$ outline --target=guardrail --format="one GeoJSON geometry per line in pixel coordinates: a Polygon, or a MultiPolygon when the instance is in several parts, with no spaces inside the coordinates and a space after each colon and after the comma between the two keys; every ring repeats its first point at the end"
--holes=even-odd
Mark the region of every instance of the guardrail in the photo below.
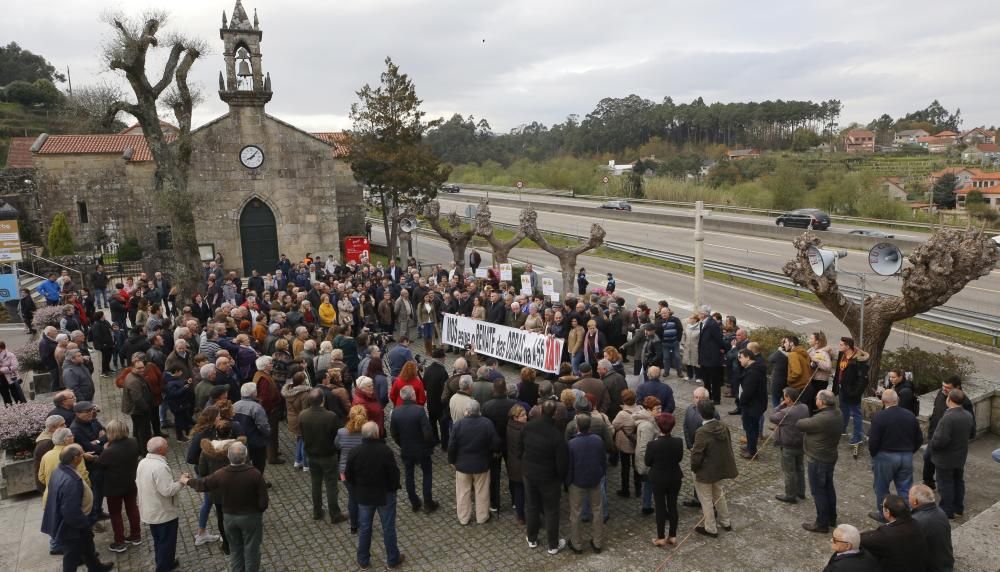
{"type": "MultiPolygon", "coordinates": [[[[562,196],[594,201],[623,200],[636,204],[691,209],[695,207],[694,202],[671,201],[652,199],[640,199],[606,195],[578,194],[572,191],[550,189],[522,188],[520,193],[545,196],[562,196]]],[[[939,227],[965,228],[965,225],[926,223],[895,220],[872,219],[839,215],[831,215],[832,223],[871,225],[900,229],[906,229],[929,232],[939,227]]],[[[716,204],[705,204],[705,208],[713,211],[774,217],[789,212],[786,210],[765,209],[716,204]]],[[[462,188],[509,193],[519,193],[518,189],[514,187],[458,183],[462,188]]],[[[990,232],[1000,233],[1000,229],[986,229],[990,232]]]]}
{"type": "MultiPolygon", "coordinates": [[[[932,323],[956,328],[984,335],[990,336],[992,345],[996,347],[1000,341],[1000,317],[964,309],[956,309],[940,306],[917,317],[932,323]]],[[[737,278],[792,290],[798,295],[812,292],[794,283],[786,275],[770,271],[705,260],[703,269],[724,274],[732,278],[737,278]]],[[[690,256],[613,242],[605,242],[603,246],[624,253],[652,258],[692,268],[695,260],[690,256]]],[[[841,284],[840,289],[846,297],[856,302],[861,300],[861,289],[841,284]]],[[[554,235],[579,240],[580,235],[544,230],[546,234],[554,235]]],[[[516,229],[517,225],[507,223],[493,222],[493,226],[509,229],[516,229]]],[[[420,228],[417,232],[426,232],[430,235],[437,236],[435,232],[420,228]]],[[[472,219],[459,215],[464,220],[472,219]]],[[[880,293],[879,295],[888,296],[893,295],[880,293]]]]}

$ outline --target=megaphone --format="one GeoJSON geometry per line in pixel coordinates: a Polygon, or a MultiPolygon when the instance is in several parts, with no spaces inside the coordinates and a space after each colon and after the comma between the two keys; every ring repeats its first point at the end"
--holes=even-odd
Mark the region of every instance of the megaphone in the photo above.
{"type": "Polygon", "coordinates": [[[889,276],[897,274],[901,270],[903,259],[902,254],[897,246],[890,243],[878,243],[870,250],[868,259],[871,269],[877,274],[884,276],[889,276]]]}
{"type": "Polygon", "coordinates": [[[847,256],[847,251],[836,251],[818,248],[814,246],[810,246],[808,250],[808,256],[811,269],[817,276],[821,276],[829,268],[834,265],[836,260],[847,256]]]}
{"type": "Polygon", "coordinates": [[[414,217],[405,217],[400,220],[400,229],[404,232],[411,232],[416,229],[418,225],[418,220],[414,217]]]}

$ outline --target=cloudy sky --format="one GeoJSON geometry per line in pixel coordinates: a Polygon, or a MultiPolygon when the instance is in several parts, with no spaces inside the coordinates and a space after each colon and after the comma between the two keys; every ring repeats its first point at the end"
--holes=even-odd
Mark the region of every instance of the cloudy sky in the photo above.
{"type": "MultiPolygon", "coordinates": [[[[938,0],[800,1],[788,0],[755,2],[620,0],[611,3],[582,0],[336,0],[245,0],[251,18],[256,7],[263,32],[263,69],[271,74],[274,94],[268,112],[311,131],[349,128],[348,110],[360,85],[377,82],[386,56],[391,56],[414,81],[429,118],[459,113],[487,119],[498,132],[535,120],[551,125],[571,114],[586,115],[600,98],[635,93],[658,102],[668,94],[676,100],[737,101],[773,99],[840,99],[844,105],[841,123],[866,122],[885,112],[895,117],[939,99],[948,109],[961,108],[965,127],[1000,124],[1000,76],[995,72],[1000,46],[1000,1],[972,0],[949,4],[938,0]]],[[[0,27],[0,42],[14,41],[48,59],[59,68],[71,67],[74,86],[118,80],[100,67],[100,48],[109,35],[100,17],[105,10],[123,9],[135,15],[150,7],[168,7],[172,18],[168,27],[206,40],[211,49],[191,74],[210,93],[196,113],[196,125],[222,114],[227,108],[215,95],[218,72],[223,68],[219,31],[223,9],[230,17],[235,0],[195,0],[107,2],[100,0],[6,0],[0,27]]]]}

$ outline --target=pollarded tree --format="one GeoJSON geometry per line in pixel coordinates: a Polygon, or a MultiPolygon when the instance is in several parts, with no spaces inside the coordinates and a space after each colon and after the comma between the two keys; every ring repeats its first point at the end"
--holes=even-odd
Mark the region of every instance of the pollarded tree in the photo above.
{"type": "Polygon", "coordinates": [[[65,213],[59,212],[54,217],[48,233],[47,247],[49,256],[57,256],[72,255],[75,249],[73,237],[65,213]]]}
{"type": "Polygon", "coordinates": [[[463,265],[465,258],[465,250],[475,234],[475,227],[462,229],[462,219],[454,212],[449,213],[443,221],[438,200],[431,200],[424,208],[423,215],[434,230],[448,243],[453,255],[453,260],[457,266],[463,265]]]}
{"type": "MultiPolygon", "coordinates": [[[[527,237],[525,229],[528,218],[528,211],[522,210],[520,217],[520,223],[514,236],[505,242],[496,237],[491,219],[491,212],[489,208],[488,199],[482,198],[475,217],[475,234],[485,239],[492,248],[492,259],[494,264],[509,263],[509,252],[527,237]]],[[[535,217],[534,210],[530,210],[531,216],[535,217]]]]}
{"type": "Polygon", "coordinates": [[[559,247],[551,245],[537,226],[537,213],[530,207],[522,211],[520,225],[526,236],[535,242],[544,250],[554,255],[559,259],[563,289],[564,294],[573,291],[573,283],[576,273],[576,265],[578,256],[603,244],[606,233],[604,229],[597,223],[592,224],[588,240],[581,244],[570,247],[559,247]]]}
{"type": "MultiPolygon", "coordinates": [[[[980,230],[970,229],[938,228],[928,241],[916,248],[907,258],[910,264],[902,269],[901,297],[870,294],[864,301],[864,339],[862,349],[870,354],[869,369],[870,389],[876,384],[883,350],[894,323],[928,311],[944,304],[970,282],[990,273],[1000,259],[996,243],[980,230]]],[[[806,232],[792,241],[798,253],[796,258],[786,263],[782,271],[797,284],[811,290],[832,314],[846,326],[855,340],[861,337],[860,304],[845,297],[839,288],[836,275],[832,267],[819,277],[811,269],[808,252],[810,246],[822,247],[821,239],[811,232],[806,232]]]]}
{"type": "Polygon", "coordinates": [[[108,18],[114,32],[105,48],[104,59],[109,68],[124,74],[135,97],[135,102],[117,101],[111,104],[108,115],[113,118],[121,110],[135,117],[141,127],[156,166],[153,191],[154,199],[168,214],[172,231],[173,255],[168,269],[186,297],[197,289],[201,279],[201,267],[191,199],[188,187],[192,150],[191,132],[192,110],[197,98],[188,85],[188,72],[204,50],[202,42],[173,34],[162,41],[157,35],[167,18],[164,12],[149,12],[136,21],[121,16],[108,18]],[[165,62],[154,84],[148,77],[147,60],[159,47],[169,47],[165,62]],[[157,107],[162,105],[173,112],[179,131],[174,140],[164,136],[157,107]]]}

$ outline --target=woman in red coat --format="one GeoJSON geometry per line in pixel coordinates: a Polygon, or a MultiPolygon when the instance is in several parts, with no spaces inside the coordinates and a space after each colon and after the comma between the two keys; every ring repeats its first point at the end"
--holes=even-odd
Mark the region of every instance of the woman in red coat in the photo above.
{"type": "Polygon", "coordinates": [[[385,438],[384,415],[383,409],[375,394],[374,383],[372,379],[366,376],[362,376],[357,379],[353,398],[352,405],[359,405],[365,408],[367,415],[369,421],[373,421],[378,425],[380,438],[385,438]]]}
{"type": "Polygon", "coordinates": [[[403,387],[408,385],[414,388],[416,395],[416,404],[423,406],[426,401],[426,395],[423,382],[418,375],[416,363],[412,361],[405,363],[399,375],[394,381],[389,393],[389,398],[397,408],[401,406],[403,401],[399,393],[403,387]]]}

